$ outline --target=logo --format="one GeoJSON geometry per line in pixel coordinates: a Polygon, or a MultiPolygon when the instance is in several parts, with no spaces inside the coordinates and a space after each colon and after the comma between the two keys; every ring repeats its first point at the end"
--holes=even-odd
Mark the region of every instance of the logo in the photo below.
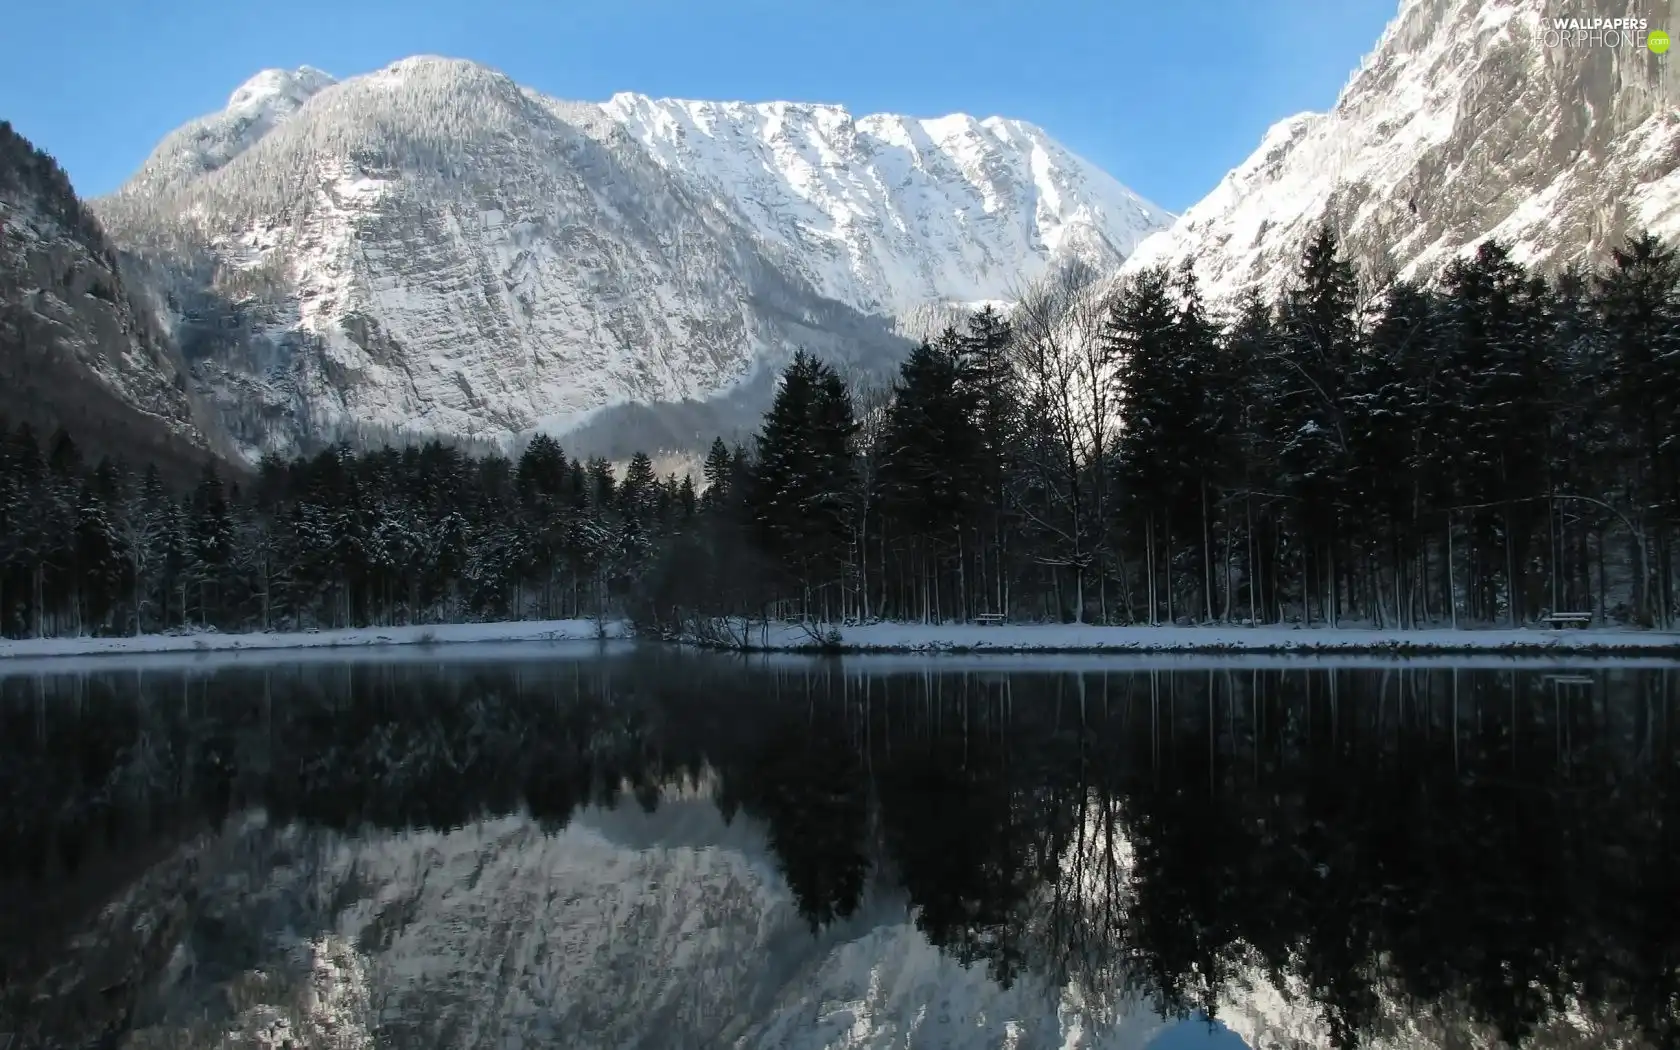
{"type": "Polygon", "coordinates": [[[1647,19],[1641,17],[1593,18],[1556,17],[1544,19],[1541,24],[1542,43],[1548,48],[1602,47],[1617,48],[1647,48],[1653,53],[1661,55],[1668,50],[1670,39],[1666,31],[1650,28],[1647,19]]]}

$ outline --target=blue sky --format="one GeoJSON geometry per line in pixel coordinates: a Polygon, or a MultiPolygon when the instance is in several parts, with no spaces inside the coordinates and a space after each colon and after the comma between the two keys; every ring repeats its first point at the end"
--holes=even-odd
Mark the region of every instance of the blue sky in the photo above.
{"type": "Polygon", "coordinates": [[[1001,114],[1034,122],[1145,196],[1176,212],[1193,203],[1254,148],[1271,122],[1302,110],[1326,108],[1398,6],[1395,0],[1207,0],[1194,4],[1141,0],[602,0],[295,0],[261,5],[223,0],[84,0],[16,5],[7,15],[6,63],[0,63],[0,117],[59,158],[84,196],[110,191],[133,171],[160,136],[193,116],[220,108],[231,91],[260,68],[311,64],[342,78],[421,52],[482,61],[539,90],[568,99],[603,99],[620,90],[684,97],[835,102],[862,112],[1001,114]]]}

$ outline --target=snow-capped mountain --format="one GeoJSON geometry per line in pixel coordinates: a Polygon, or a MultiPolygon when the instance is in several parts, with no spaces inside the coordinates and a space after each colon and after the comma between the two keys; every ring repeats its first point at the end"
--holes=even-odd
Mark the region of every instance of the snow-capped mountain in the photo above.
{"type": "Polygon", "coordinates": [[[98,205],[109,228],[161,275],[171,323],[200,385],[248,456],[351,429],[501,436],[541,427],[564,430],[611,406],[690,403],[680,419],[653,427],[659,441],[700,443],[755,416],[771,371],[800,346],[864,371],[887,368],[906,347],[889,315],[931,301],[1004,298],[1060,258],[1117,264],[1141,237],[1170,219],[1029,125],[999,119],[850,117],[836,107],[657,101],[622,95],[604,104],[556,101],[471,62],[419,56],[340,83],[315,70],[265,71],[236,91],[225,108],[166,137],[130,183],[98,205]]]}
{"type": "Polygon", "coordinates": [[[1327,112],[1298,114],[1272,126],[1256,151],[1167,231],[1148,238],[1121,271],[1193,257],[1212,297],[1227,298],[1250,286],[1273,292],[1291,275],[1309,234],[1326,218],[1352,252],[1368,282],[1379,283],[1391,274],[1428,278],[1444,260],[1493,236],[1513,245],[1517,258],[1545,266],[1592,259],[1642,227],[1664,236],[1680,232],[1680,78],[1673,55],[1654,55],[1638,34],[1619,41],[1565,38],[1552,27],[1554,17],[1645,18],[1650,29],[1680,29],[1680,5],[1671,0],[1612,0],[1589,5],[1553,0],[1404,0],[1398,14],[1327,112]]]}
{"type": "Polygon", "coordinates": [[[645,146],[663,167],[719,199],[731,201],[753,230],[822,294],[866,311],[900,315],[930,302],[1008,299],[1053,262],[1072,257],[1098,266],[1123,260],[1144,236],[1166,227],[1173,218],[1026,122],[957,114],[928,120],[881,113],[855,118],[840,106],[689,101],[620,94],[603,106],[605,113],[645,146]]]}

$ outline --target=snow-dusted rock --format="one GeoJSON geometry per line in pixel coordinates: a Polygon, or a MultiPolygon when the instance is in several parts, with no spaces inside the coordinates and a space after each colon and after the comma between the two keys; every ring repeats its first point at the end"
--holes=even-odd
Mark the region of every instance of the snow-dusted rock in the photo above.
{"type": "Polygon", "coordinates": [[[1228,299],[1249,286],[1273,293],[1291,277],[1310,232],[1327,218],[1353,252],[1367,281],[1379,283],[1391,273],[1428,278],[1451,256],[1495,236],[1514,246],[1517,259],[1547,265],[1593,259],[1640,227],[1668,236],[1680,232],[1680,77],[1672,55],[1655,56],[1635,37],[1618,47],[1565,41],[1548,31],[1554,16],[1645,17],[1651,29],[1680,27],[1680,9],[1670,0],[1619,0],[1586,8],[1543,0],[1404,0],[1398,14],[1327,112],[1298,114],[1272,126],[1255,152],[1167,231],[1150,237],[1129,257],[1122,271],[1194,257],[1212,298],[1228,299]]]}

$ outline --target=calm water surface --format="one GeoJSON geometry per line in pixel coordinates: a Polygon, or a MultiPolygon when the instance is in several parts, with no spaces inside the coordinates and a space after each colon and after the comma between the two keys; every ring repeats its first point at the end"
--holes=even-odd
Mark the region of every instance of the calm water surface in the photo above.
{"type": "Polygon", "coordinates": [[[1033,1047],[1665,1047],[1680,1041],[1680,670],[1600,663],[1570,669],[1193,665],[1150,671],[1096,661],[756,661],[654,650],[537,647],[482,660],[464,648],[373,660],[195,666],[100,664],[0,676],[0,1048],[1033,1047]]]}

